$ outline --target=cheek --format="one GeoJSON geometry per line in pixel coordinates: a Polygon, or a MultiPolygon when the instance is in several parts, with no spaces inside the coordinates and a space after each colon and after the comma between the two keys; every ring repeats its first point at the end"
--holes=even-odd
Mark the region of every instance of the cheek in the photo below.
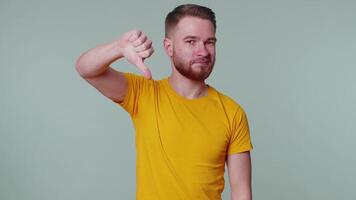
{"type": "Polygon", "coordinates": [[[185,48],[182,48],[178,47],[174,50],[175,52],[175,54],[179,56],[181,58],[185,60],[190,59],[192,54],[192,53],[189,49],[185,48]]]}
{"type": "Polygon", "coordinates": [[[211,55],[215,55],[215,47],[211,46],[213,47],[208,47],[208,50],[211,55]]]}

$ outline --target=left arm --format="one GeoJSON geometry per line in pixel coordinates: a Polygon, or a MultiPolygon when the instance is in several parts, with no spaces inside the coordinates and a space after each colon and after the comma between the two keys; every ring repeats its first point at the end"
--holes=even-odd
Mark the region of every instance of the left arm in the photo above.
{"type": "Polygon", "coordinates": [[[251,152],[248,151],[244,152],[235,154],[227,155],[227,159],[226,161],[227,165],[230,184],[231,192],[231,200],[252,200],[251,177],[251,164],[250,153],[251,152]]]}

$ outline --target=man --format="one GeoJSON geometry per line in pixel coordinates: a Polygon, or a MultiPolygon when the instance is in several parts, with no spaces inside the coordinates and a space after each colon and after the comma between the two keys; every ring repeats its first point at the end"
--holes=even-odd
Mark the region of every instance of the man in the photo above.
{"type": "Polygon", "coordinates": [[[76,69],[81,76],[104,95],[124,108],[130,115],[136,129],[136,183],[137,189],[136,196],[138,200],[220,200],[224,185],[224,179],[225,161],[227,165],[231,190],[231,198],[235,200],[252,200],[251,183],[251,164],[249,151],[253,148],[251,143],[247,119],[244,111],[237,102],[205,83],[213,69],[215,60],[216,32],[215,13],[210,9],[199,5],[187,4],[179,6],[167,15],[165,23],[165,31],[164,48],[171,61],[172,72],[169,77],[159,80],[153,80],[150,71],[143,61],[154,53],[152,43],[142,31],[134,30],[126,33],[114,42],[96,47],[82,54],[76,64],[76,69]],[[140,69],[144,76],[118,71],[110,67],[111,62],[125,58],[140,69]]]}

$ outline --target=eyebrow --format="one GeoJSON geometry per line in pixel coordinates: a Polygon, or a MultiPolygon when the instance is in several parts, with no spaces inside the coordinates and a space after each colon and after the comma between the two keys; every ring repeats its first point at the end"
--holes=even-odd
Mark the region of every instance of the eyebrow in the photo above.
{"type": "MultiPolygon", "coordinates": [[[[192,39],[200,39],[196,36],[187,36],[183,38],[183,40],[192,39]]],[[[216,42],[217,40],[217,38],[215,37],[211,37],[206,40],[212,40],[216,42]]]]}

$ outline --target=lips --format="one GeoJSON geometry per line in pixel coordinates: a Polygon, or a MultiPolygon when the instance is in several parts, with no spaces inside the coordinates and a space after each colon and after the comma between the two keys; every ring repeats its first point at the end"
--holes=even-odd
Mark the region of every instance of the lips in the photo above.
{"type": "Polygon", "coordinates": [[[204,58],[199,59],[193,60],[193,63],[204,64],[209,64],[210,63],[210,59],[204,58]]]}

